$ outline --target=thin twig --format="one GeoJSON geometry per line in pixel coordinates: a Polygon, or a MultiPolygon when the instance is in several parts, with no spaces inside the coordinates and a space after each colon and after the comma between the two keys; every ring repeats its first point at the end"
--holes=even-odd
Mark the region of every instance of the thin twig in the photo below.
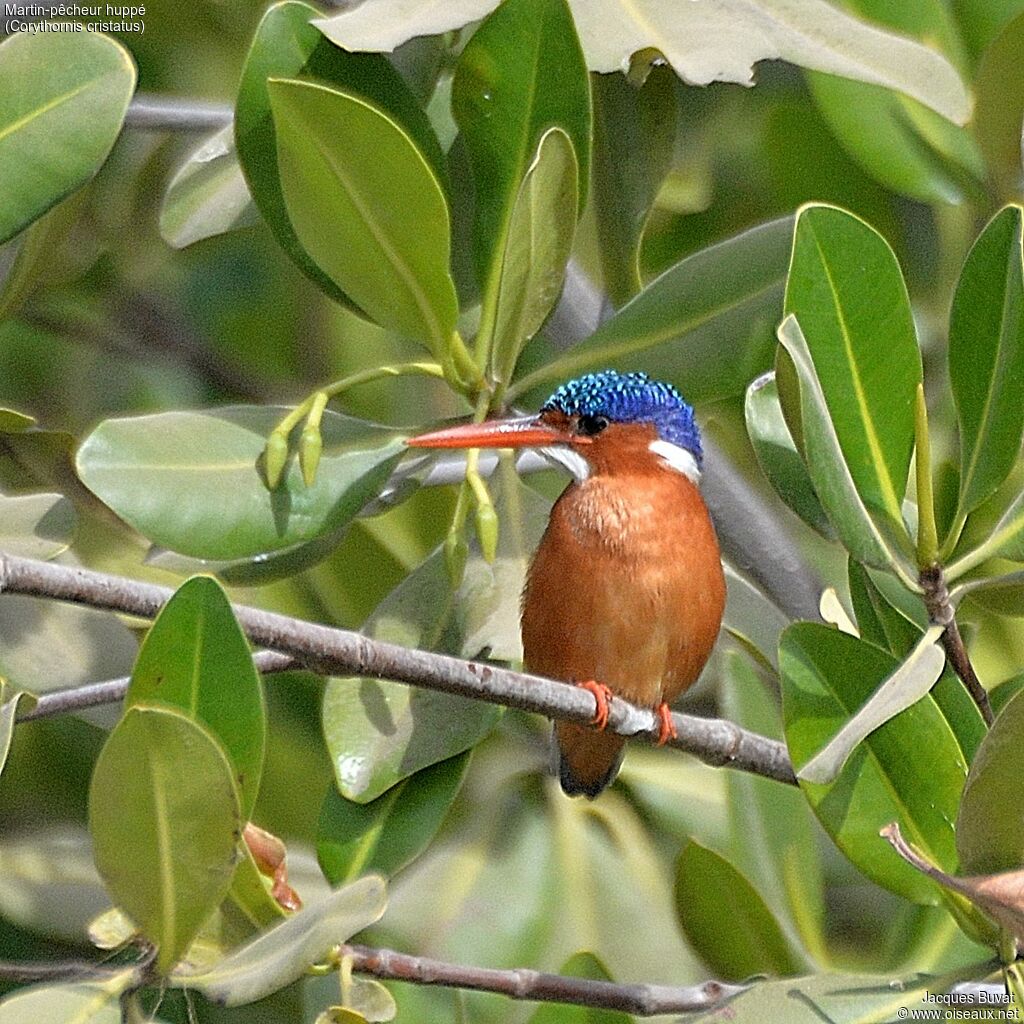
{"type": "Polygon", "coordinates": [[[342,957],[350,957],[353,971],[382,979],[491,992],[522,1000],[557,1002],[619,1011],[640,1016],[705,1011],[744,991],[746,987],[713,981],[686,987],[644,984],[626,984],[549,974],[527,969],[501,970],[467,966],[360,945],[343,945],[338,949],[342,957]]]}
{"type": "MultiPolygon", "coordinates": [[[[130,683],[129,676],[44,693],[39,696],[33,706],[18,713],[15,719],[18,723],[57,716],[99,706],[115,703],[123,699],[130,683]]],[[[299,665],[294,658],[274,651],[260,651],[253,654],[253,661],[258,673],[267,674],[287,671],[299,665]]]]}
{"type": "Polygon", "coordinates": [[[988,694],[978,678],[970,659],[958,627],[953,606],[948,592],[942,565],[936,564],[921,570],[919,580],[924,590],[924,598],[930,621],[944,627],[942,641],[948,662],[963,682],[974,700],[987,724],[992,726],[994,715],[988,694]]]}
{"type": "Polygon", "coordinates": [[[208,101],[137,93],[130,104],[125,117],[125,127],[134,129],[160,131],[191,132],[214,131],[229,124],[234,116],[230,105],[208,101]]]}
{"type": "MultiPolygon", "coordinates": [[[[498,667],[380,642],[350,631],[336,629],[237,604],[233,610],[243,631],[255,645],[291,655],[306,667],[325,675],[351,675],[392,680],[583,724],[591,723],[597,706],[593,695],[579,687],[498,667]]],[[[0,553],[0,595],[4,592],[65,601],[151,619],[173,594],[172,589],[97,572],[0,553]]],[[[793,785],[797,784],[785,745],[726,721],[673,714],[678,736],[668,744],[715,766],[725,765],[793,785]]],[[[656,740],[661,732],[659,718],[649,709],[641,709],[618,697],[612,701],[607,729],[618,734],[656,740]]]]}

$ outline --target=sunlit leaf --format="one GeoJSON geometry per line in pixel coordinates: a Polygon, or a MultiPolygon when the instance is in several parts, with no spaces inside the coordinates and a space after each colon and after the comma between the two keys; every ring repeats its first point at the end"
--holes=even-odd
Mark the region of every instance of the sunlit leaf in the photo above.
{"type": "Polygon", "coordinates": [[[226,895],[233,874],[241,825],[239,799],[230,765],[220,745],[204,727],[173,708],[137,705],[129,709],[109,737],[97,761],[90,786],[89,817],[96,864],[115,901],[137,922],[144,935],[159,948],[157,966],[165,973],[179,960],[207,917],[226,895]]]}
{"type": "Polygon", "coordinates": [[[798,778],[815,783],[829,783],[834,781],[854,750],[870,733],[919,700],[933,688],[945,664],[945,654],[936,642],[942,631],[942,627],[932,627],[893,673],[879,687],[858,711],[822,749],[799,771],[798,778]]]}
{"type": "MultiPolygon", "coordinates": [[[[808,0],[796,6],[776,0],[723,0],[715,4],[677,4],[667,0],[574,0],[573,13],[590,70],[609,72],[627,69],[634,52],[650,48],[660,51],[683,79],[697,85],[719,80],[751,84],[755,61],[779,58],[829,73],[901,89],[959,124],[968,119],[970,107],[967,91],[950,63],[933,50],[855,19],[822,0],[808,0]]],[[[398,0],[377,0],[326,18],[318,23],[330,38],[350,49],[390,50],[412,36],[445,32],[480,18],[494,9],[497,0],[467,0],[441,5],[423,0],[414,5],[398,0]]]]}
{"type": "Polygon", "coordinates": [[[463,754],[427,768],[403,780],[369,803],[354,803],[330,788],[322,806],[317,831],[317,854],[324,874],[333,885],[345,883],[369,871],[379,872],[387,877],[396,873],[417,857],[433,838],[448,812],[465,776],[469,760],[469,754],[463,754]]]}
{"type": "Polygon", "coordinates": [[[98,33],[37,33],[15,32],[0,44],[0,178],[5,183],[0,206],[0,240],[4,242],[90,179],[104,162],[118,135],[136,82],[135,66],[127,50],[112,38],[98,33]]]}
{"type": "MultiPolygon", "coordinates": [[[[801,781],[801,786],[824,828],[852,862],[875,882],[917,903],[930,904],[939,901],[937,888],[892,857],[878,841],[878,830],[891,820],[899,820],[917,844],[939,863],[953,867],[957,860],[952,827],[968,767],[955,735],[929,694],[868,735],[853,753],[835,782],[825,786],[801,781]]],[[[786,740],[798,777],[801,769],[895,671],[899,662],[885,651],[831,628],[812,623],[797,623],[788,628],[779,647],[786,740]]]]}
{"type": "Polygon", "coordinates": [[[290,463],[280,487],[270,491],[259,468],[266,438],[286,409],[239,406],[199,412],[171,412],[134,418],[105,420],[80,447],[76,461],[82,481],[123,518],[150,540],[184,554],[211,559],[235,559],[286,551],[341,529],[377,493],[405,448],[397,431],[327,411],[321,425],[324,447],[315,485],[306,487],[296,459],[290,463]]]}
{"type": "Polygon", "coordinates": [[[949,374],[959,419],[961,457],[959,510],[963,516],[993,494],[1007,476],[1019,453],[1024,429],[1024,250],[1022,246],[1023,208],[1008,205],[988,224],[969,253],[954,296],[949,331],[949,374]]]}
{"type": "Polygon", "coordinates": [[[445,352],[457,320],[458,304],[449,270],[450,228],[446,200],[434,171],[410,137],[385,113],[360,98],[316,84],[273,78],[268,85],[277,139],[282,191],[292,225],[301,244],[329,278],[379,325],[424,343],[439,359],[445,352]],[[380,179],[380,166],[388,166],[387,186],[380,179]]]}
{"type": "Polygon", "coordinates": [[[501,265],[495,313],[494,336],[491,359],[493,380],[509,383],[522,347],[538,330],[552,308],[560,291],[575,232],[578,183],[576,158],[569,137],[558,127],[550,129],[542,136],[532,163],[528,166],[510,214],[501,265]]]}
{"type": "Polygon", "coordinates": [[[203,141],[181,165],[170,182],[161,207],[159,224],[162,238],[175,248],[183,248],[197,241],[258,223],[259,216],[235,152],[234,127],[227,125],[203,141]]]}
{"type": "Polygon", "coordinates": [[[769,367],[775,345],[772,330],[781,313],[781,300],[792,236],[792,218],[767,223],[687,257],[662,274],[590,336],[514,383],[509,399],[535,405],[544,399],[556,384],[585,372],[610,368],[626,371],[645,370],[655,377],[676,383],[690,402],[699,403],[742,393],[752,379],[769,367]]]}
{"type": "Polygon", "coordinates": [[[715,975],[730,980],[743,980],[755,974],[795,974],[804,966],[801,958],[794,955],[773,915],[748,880],[720,855],[691,840],[681,852],[676,865],[675,901],[680,923],[690,943],[715,975]],[[735,927],[721,928],[723,910],[735,927]]]}
{"type": "MultiPolygon", "coordinates": [[[[798,399],[808,471],[816,494],[848,551],[861,562],[899,573],[906,581],[912,581],[916,574],[907,557],[903,555],[878,523],[864,501],[840,443],[801,325],[791,314],[783,322],[778,331],[780,343],[790,359],[799,381],[798,399]]],[[[909,540],[904,531],[904,542],[909,547],[909,540]]]]}
{"type": "Polygon", "coordinates": [[[169,978],[171,985],[198,991],[212,1001],[228,1006],[235,1006],[254,1002],[282,988],[304,974],[309,967],[325,958],[333,947],[345,941],[383,916],[387,900],[384,882],[380,877],[371,875],[336,890],[323,899],[306,907],[222,959],[208,969],[200,971],[179,970],[169,978]]]}
{"type": "Polygon", "coordinates": [[[116,977],[92,983],[86,982],[37,985],[17,990],[0,999],[0,1016],[6,1024],[37,1024],[41,1021],[70,1022],[77,1024],[121,1024],[120,995],[131,985],[135,971],[129,967],[116,977]]]}
{"type": "Polygon", "coordinates": [[[226,594],[213,578],[198,576],[186,581],[163,607],[148,632],[137,658],[125,700],[126,707],[142,704],[169,704],[205,726],[220,741],[232,764],[241,801],[242,819],[250,819],[260,783],[264,752],[266,721],[261,681],[253,665],[251,648],[235,619],[226,594]]]}
{"type": "MultiPolygon", "coordinates": [[[[579,207],[586,199],[589,175],[590,121],[589,83],[566,0],[508,0],[487,16],[460,54],[453,85],[452,105],[472,165],[475,190],[473,244],[477,272],[484,294],[484,322],[492,318],[512,214],[522,184],[544,134],[553,126],[563,131],[576,157],[579,207]]],[[[330,35],[329,22],[323,21],[320,27],[330,35]]]]}
{"type": "Polygon", "coordinates": [[[917,388],[922,379],[921,361],[906,288],[896,257],[884,239],[862,220],[836,207],[805,206],[798,216],[784,310],[798,319],[835,433],[858,492],[867,506],[887,517],[895,530],[903,530],[902,507],[914,438],[914,407],[917,388]]]}

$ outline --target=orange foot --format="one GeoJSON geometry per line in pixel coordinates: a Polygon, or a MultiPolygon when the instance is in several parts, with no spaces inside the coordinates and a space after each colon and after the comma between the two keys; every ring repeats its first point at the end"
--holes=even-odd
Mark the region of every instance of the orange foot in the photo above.
{"type": "Polygon", "coordinates": [[[577,682],[578,686],[593,694],[596,704],[596,711],[591,723],[597,730],[604,730],[608,724],[609,710],[609,704],[613,697],[612,691],[605,685],[592,680],[577,682]]]}
{"type": "Polygon", "coordinates": [[[667,703],[663,702],[659,704],[655,710],[656,715],[659,721],[659,734],[656,742],[656,746],[663,746],[671,739],[676,740],[678,736],[677,730],[672,717],[672,713],[667,703]]]}

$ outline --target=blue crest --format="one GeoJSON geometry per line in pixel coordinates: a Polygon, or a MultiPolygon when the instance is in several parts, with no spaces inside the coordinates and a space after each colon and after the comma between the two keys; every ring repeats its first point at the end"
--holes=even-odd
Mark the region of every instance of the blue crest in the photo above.
{"type": "Polygon", "coordinates": [[[543,405],[541,411],[558,410],[569,416],[577,415],[604,416],[614,422],[632,423],[649,422],[655,426],[662,439],[690,451],[700,465],[702,458],[700,435],[692,409],[672,385],[652,379],[644,372],[622,373],[608,370],[579,377],[560,386],[543,405]]]}

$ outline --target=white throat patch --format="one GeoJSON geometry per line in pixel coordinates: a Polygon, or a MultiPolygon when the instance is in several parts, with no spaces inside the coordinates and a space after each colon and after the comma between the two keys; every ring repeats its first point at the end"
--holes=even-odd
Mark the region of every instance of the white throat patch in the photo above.
{"type": "Polygon", "coordinates": [[[540,454],[550,463],[567,470],[577,482],[584,482],[590,475],[591,469],[586,459],[578,452],[570,448],[561,446],[551,446],[540,449],[540,454]]]}
{"type": "Polygon", "coordinates": [[[663,439],[659,439],[649,443],[649,450],[661,458],[666,467],[682,474],[698,485],[700,478],[700,470],[694,456],[690,451],[663,439]]]}

